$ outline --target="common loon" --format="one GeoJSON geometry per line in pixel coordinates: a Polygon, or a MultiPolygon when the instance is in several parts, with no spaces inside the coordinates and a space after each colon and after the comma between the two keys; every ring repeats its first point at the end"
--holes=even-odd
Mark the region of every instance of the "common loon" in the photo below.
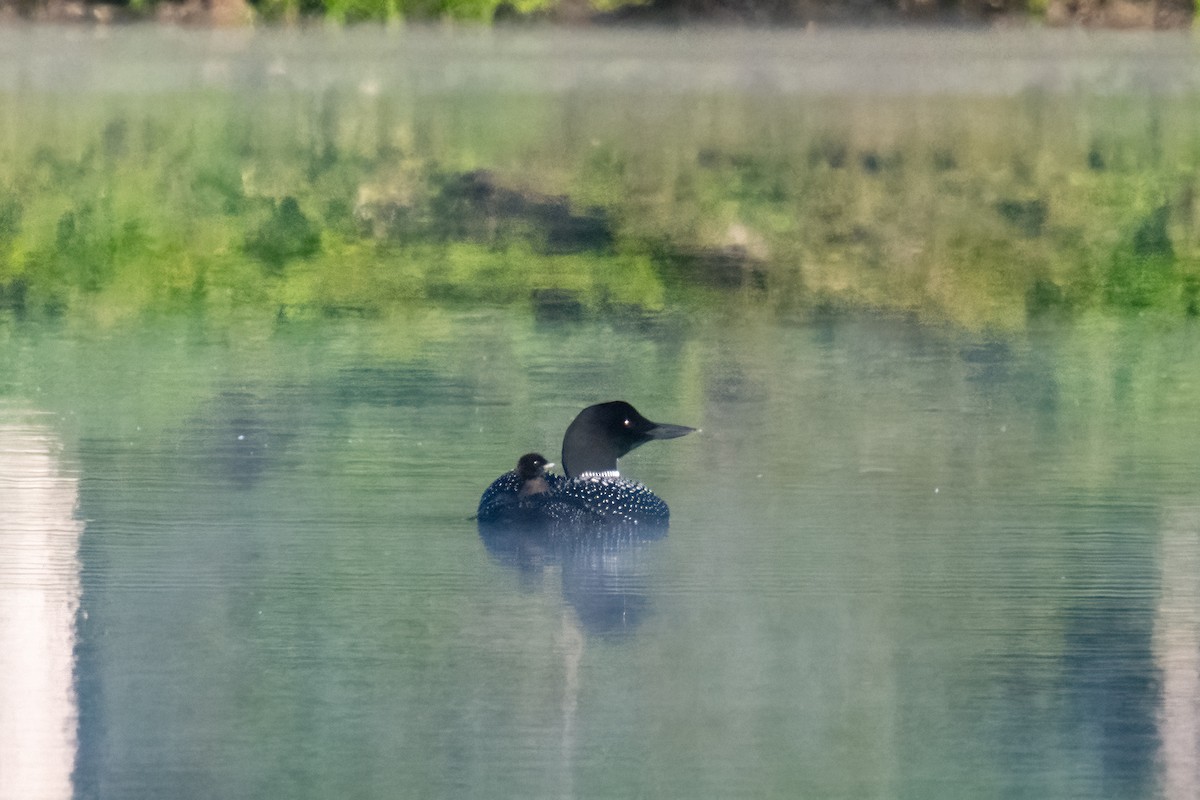
{"type": "Polygon", "coordinates": [[[517,468],[503,475],[491,484],[480,499],[477,518],[483,524],[509,524],[550,525],[558,527],[582,527],[600,524],[634,524],[665,525],[669,520],[668,505],[642,484],[621,478],[616,460],[647,441],[680,437],[695,430],[686,426],[656,423],[647,419],[626,401],[613,401],[586,407],[568,427],[563,440],[562,459],[565,478],[544,471],[546,460],[534,452],[521,457],[517,468]]]}

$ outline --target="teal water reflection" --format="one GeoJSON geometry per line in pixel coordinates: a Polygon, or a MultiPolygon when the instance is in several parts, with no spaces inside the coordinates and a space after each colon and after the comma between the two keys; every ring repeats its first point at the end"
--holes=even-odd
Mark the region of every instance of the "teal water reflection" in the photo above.
{"type": "Polygon", "coordinates": [[[665,318],[638,330],[605,321],[539,325],[523,314],[483,310],[316,322],[155,320],[136,328],[80,332],[66,322],[6,324],[0,362],[5,417],[37,408],[64,474],[77,476],[81,613],[76,623],[77,797],[425,796],[1191,797],[1197,788],[1200,515],[1196,327],[1090,317],[997,338],[866,315],[768,321],[734,311],[722,319],[665,318]],[[583,404],[625,397],[649,415],[702,427],[703,433],[631,453],[622,468],[672,504],[672,528],[665,538],[489,548],[469,518],[485,485],[531,448],[555,455],[565,426],[583,404]]]}

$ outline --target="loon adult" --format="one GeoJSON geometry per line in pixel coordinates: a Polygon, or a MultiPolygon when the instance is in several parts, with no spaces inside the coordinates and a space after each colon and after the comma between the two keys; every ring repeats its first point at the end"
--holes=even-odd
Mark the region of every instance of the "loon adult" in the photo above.
{"type": "Polygon", "coordinates": [[[616,461],[635,448],[651,440],[677,438],[693,431],[691,427],[651,422],[626,401],[612,401],[591,406],[581,411],[567,429],[563,442],[562,463],[566,478],[551,474],[521,477],[521,466],[497,479],[481,496],[477,518],[482,524],[515,522],[572,527],[633,524],[665,525],[669,520],[668,505],[642,484],[621,478],[616,461]],[[531,481],[544,480],[546,491],[531,481]],[[538,492],[523,491],[530,485],[538,487],[538,492]]]}

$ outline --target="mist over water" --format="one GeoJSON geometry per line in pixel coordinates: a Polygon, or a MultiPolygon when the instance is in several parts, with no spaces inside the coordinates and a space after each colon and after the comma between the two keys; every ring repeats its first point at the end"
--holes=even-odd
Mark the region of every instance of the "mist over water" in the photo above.
{"type": "Polygon", "coordinates": [[[1071,30],[949,31],[937,28],[768,30],[690,28],[674,31],[650,29],[456,29],[417,26],[398,31],[363,25],[340,31],[260,30],[156,30],[135,26],[64,31],[53,27],[10,28],[0,33],[1,90],[136,94],[201,89],[388,92],[393,90],[558,93],[577,91],[602,91],[698,94],[734,92],[790,95],[1010,95],[1029,90],[1115,94],[1135,92],[1170,93],[1200,89],[1190,37],[1185,33],[1115,32],[1071,30]]]}

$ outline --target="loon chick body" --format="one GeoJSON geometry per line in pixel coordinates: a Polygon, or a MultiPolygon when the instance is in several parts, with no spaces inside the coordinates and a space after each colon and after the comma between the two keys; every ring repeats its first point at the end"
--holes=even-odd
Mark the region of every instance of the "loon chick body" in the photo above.
{"type": "Polygon", "coordinates": [[[478,520],[485,523],[513,521],[573,528],[595,525],[665,525],[669,520],[668,505],[642,484],[622,478],[617,470],[617,459],[649,440],[677,438],[693,431],[690,427],[651,422],[624,400],[592,405],[580,412],[568,428],[563,440],[562,465],[566,476],[532,474],[533,462],[526,468],[527,476],[521,477],[521,463],[535,454],[523,456],[516,470],[501,476],[485,492],[480,502],[478,520]]]}
{"type": "Polygon", "coordinates": [[[542,516],[542,507],[562,478],[544,470],[555,465],[539,453],[527,453],[520,458],[515,469],[505,473],[495,480],[481,496],[476,518],[481,522],[510,524],[538,522],[542,516]]]}

